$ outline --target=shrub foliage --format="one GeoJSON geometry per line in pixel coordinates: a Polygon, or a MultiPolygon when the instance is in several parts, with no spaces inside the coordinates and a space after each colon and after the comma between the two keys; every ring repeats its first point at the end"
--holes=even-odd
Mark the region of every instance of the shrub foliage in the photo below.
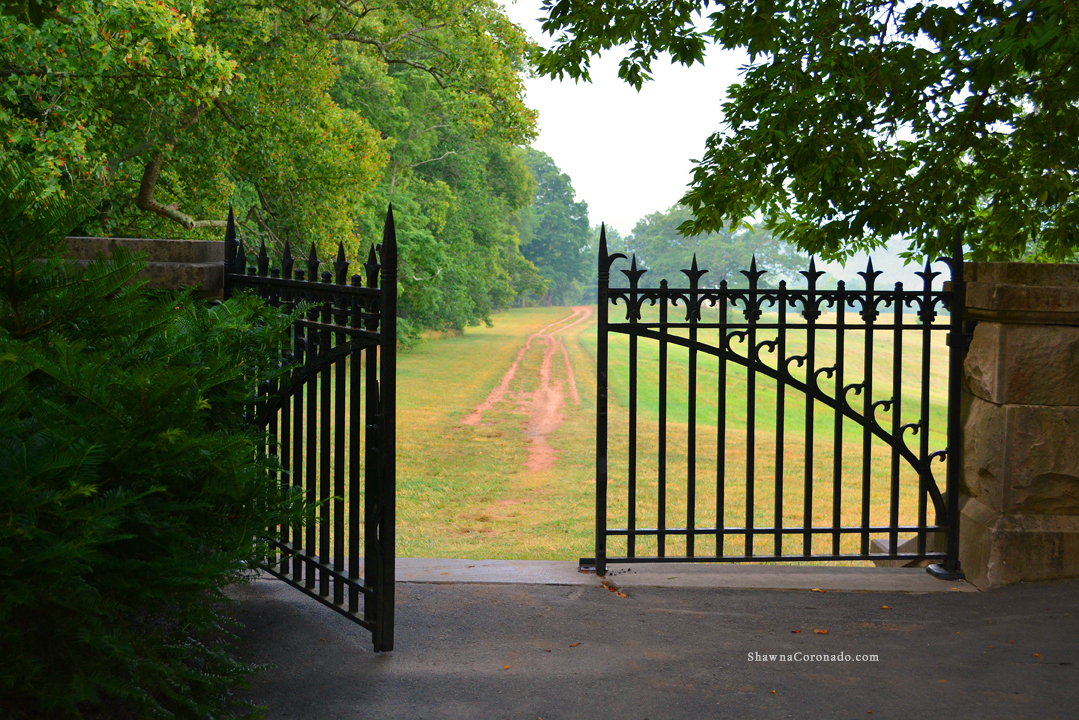
{"type": "Polygon", "coordinates": [[[0,658],[0,716],[17,718],[62,717],[230,717],[250,709],[232,703],[231,690],[255,669],[232,657],[222,588],[247,576],[263,550],[264,529],[299,509],[299,499],[281,497],[270,460],[258,453],[261,436],[245,424],[243,415],[256,379],[268,379],[281,372],[278,345],[289,320],[246,296],[212,306],[183,294],[150,292],[132,280],[143,264],[122,250],[82,268],[61,259],[64,232],[78,220],[78,209],[57,195],[46,196],[24,167],[10,165],[0,170],[0,658]]]}

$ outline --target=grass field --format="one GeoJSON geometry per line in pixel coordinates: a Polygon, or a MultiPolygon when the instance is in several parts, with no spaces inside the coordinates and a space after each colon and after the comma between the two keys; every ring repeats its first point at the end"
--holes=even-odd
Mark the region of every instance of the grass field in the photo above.
{"type": "MultiPolygon", "coordinates": [[[[402,557],[436,557],[570,560],[594,554],[595,320],[568,327],[560,336],[572,365],[581,402],[561,405],[561,423],[546,440],[558,455],[553,468],[529,471],[528,411],[536,392],[544,345],[536,342],[520,357],[520,364],[501,401],[494,404],[476,425],[462,423],[500,381],[530,335],[570,314],[569,308],[517,309],[496,315],[494,327],[469,328],[463,335],[428,342],[398,354],[397,488],[397,554],[402,557]]],[[[666,369],[669,383],[666,462],[668,527],[684,526],[687,519],[688,396],[697,397],[697,452],[694,513],[697,527],[714,526],[716,517],[718,452],[724,451],[724,520],[727,526],[744,526],[746,519],[746,449],[748,436],[745,371],[728,362],[724,443],[718,444],[718,368],[715,358],[699,355],[696,386],[688,384],[688,352],[671,346],[666,369]]],[[[786,526],[801,526],[805,517],[805,399],[793,389],[779,394],[772,379],[758,381],[754,479],[756,527],[772,527],[778,514],[786,526]],[[781,452],[776,443],[775,407],[784,404],[784,441],[781,452]],[[784,492],[774,493],[777,461],[783,464],[784,492]]],[[[638,347],[640,421],[635,441],[638,455],[636,499],[638,526],[656,526],[658,487],[658,345],[642,340],[638,347]]],[[[870,473],[871,522],[886,523],[890,508],[890,453],[875,439],[871,464],[862,467],[860,428],[848,419],[842,429],[841,521],[844,526],[860,522],[863,472],[870,473]]],[[[618,336],[612,340],[609,466],[610,526],[624,526],[627,511],[628,403],[628,341],[618,336]]],[[[821,528],[832,523],[834,410],[815,402],[810,523],[821,528]]],[[[945,390],[940,348],[933,348],[930,449],[943,448],[945,390]]],[[[902,462],[899,514],[903,523],[913,523],[917,516],[916,477],[902,462]]],[[[904,337],[902,365],[908,387],[919,375],[920,337],[904,337]]],[[[861,381],[863,348],[848,338],[846,383],[861,381]]],[[[891,337],[877,337],[874,343],[874,375],[892,367],[891,337]]],[[[818,332],[818,367],[833,362],[834,334],[818,332]]],[[[757,538],[755,553],[772,553],[776,548],[771,538],[757,538]]],[[[916,408],[904,397],[902,422],[917,420],[916,408]]],[[[715,552],[715,540],[697,539],[698,554],[715,552]]],[[[799,352],[800,338],[792,333],[787,340],[787,355],[799,352]]],[[[724,550],[729,554],[742,554],[741,540],[729,540],[724,550]]],[[[800,538],[787,537],[783,551],[800,550],[800,538]]],[[[672,538],[666,552],[680,555],[685,545],[672,538]]],[[[647,553],[655,544],[638,541],[637,554],[647,553]]],[[[819,552],[831,541],[821,536],[813,542],[819,552]]],[[[857,551],[854,539],[844,541],[843,552],[857,551]]],[[[625,544],[612,543],[611,554],[626,552],[625,544]]],[[[889,398],[889,392],[874,391],[874,399],[889,398]]],[[[886,427],[891,415],[877,412],[886,427]]]]}

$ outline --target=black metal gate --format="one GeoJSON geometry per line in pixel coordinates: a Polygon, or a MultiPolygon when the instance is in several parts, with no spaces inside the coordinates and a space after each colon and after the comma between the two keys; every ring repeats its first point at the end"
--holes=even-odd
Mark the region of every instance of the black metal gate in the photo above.
{"type": "Polygon", "coordinates": [[[303,267],[298,268],[286,243],[279,267],[270,268],[264,242],[251,267],[242,242],[237,239],[231,210],[226,235],[224,288],[226,297],[236,290],[251,289],[270,304],[291,310],[302,304],[308,308],[293,325],[289,356],[298,366],[290,378],[271,387],[260,387],[254,422],[267,431],[267,452],[280,458],[282,491],[295,487],[317,511],[317,517],[301,525],[277,527],[276,555],[268,559],[263,569],[371,631],[376,652],[393,650],[395,551],[395,377],[397,270],[397,247],[391,207],[387,215],[382,244],[372,248],[364,265],[366,285],[357,273],[350,278],[342,244],[333,263],[321,263],[313,245],[303,267]]]}
{"type": "Polygon", "coordinates": [[[601,233],[598,290],[596,523],[596,573],[603,574],[612,562],[934,560],[929,570],[941,577],[958,578],[958,474],[960,365],[965,349],[961,312],[964,302],[960,236],[956,241],[949,288],[933,288],[939,273],[925,265],[920,290],[878,289],[871,260],[862,274],[865,289],[817,288],[822,273],[810,262],[805,288],[764,287],[755,261],[744,271],[747,287],[708,286],[694,256],[685,288],[643,287],[635,256],[626,271],[627,287],[610,287],[610,266],[625,254],[608,254],[605,233],[601,233]],[[626,411],[608,418],[609,391],[626,411]],[[625,319],[612,322],[608,305],[625,305],[625,319]],[[942,494],[933,470],[944,465],[947,486],[942,494]],[[871,552],[875,535],[883,554],[871,552]]]}

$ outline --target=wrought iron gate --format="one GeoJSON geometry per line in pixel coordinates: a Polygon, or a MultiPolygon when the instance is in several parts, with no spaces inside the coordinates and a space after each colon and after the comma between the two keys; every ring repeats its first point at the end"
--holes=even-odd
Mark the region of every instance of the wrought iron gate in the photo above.
{"type": "Polygon", "coordinates": [[[933,288],[939,275],[926,263],[920,290],[879,289],[871,260],[863,273],[865,289],[817,288],[822,274],[811,260],[804,288],[764,287],[755,260],[744,274],[748,287],[708,286],[694,256],[686,287],[642,287],[635,255],[626,274],[628,287],[610,287],[610,266],[625,254],[610,254],[601,231],[598,292],[596,514],[596,572],[603,575],[612,562],[934,560],[929,570],[940,577],[962,577],[958,572],[958,523],[959,369],[966,346],[961,314],[964,303],[961,238],[957,235],[949,288],[933,288]],[[610,379],[626,414],[608,418],[610,379]],[[625,305],[625,319],[610,320],[609,305],[625,305]],[[944,464],[946,487],[942,494],[933,469],[944,464]],[[612,427],[625,451],[610,456],[612,427]],[[871,553],[873,535],[883,541],[884,555],[871,553]],[[947,360],[936,357],[947,339],[947,360]]]}
{"type": "Polygon", "coordinates": [[[313,245],[304,265],[298,268],[286,243],[279,267],[270,268],[264,242],[256,258],[249,259],[236,233],[231,210],[226,231],[224,294],[249,288],[272,305],[291,310],[302,304],[308,308],[292,327],[291,348],[286,351],[298,366],[291,377],[272,387],[260,387],[254,422],[267,430],[267,452],[280,459],[282,489],[299,488],[310,506],[317,506],[317,521],[277,528],[276,555],[268,559],[263,569],[371,631],[376,652],[393,650],[395,489],[395,374],[397,271],[397,250],[392,208],[388,210],[382,244],[371,248],[365,267],[366,285],[356,273],[349,278],[343,244],[334,263],[320,262],[313,245]]]}

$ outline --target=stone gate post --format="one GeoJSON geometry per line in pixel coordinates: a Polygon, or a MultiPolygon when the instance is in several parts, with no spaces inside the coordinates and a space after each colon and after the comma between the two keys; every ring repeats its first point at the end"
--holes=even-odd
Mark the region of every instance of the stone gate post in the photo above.
{"type": "Polygon", "coordinates": [[[960,536],[960,562],[967,579],[983,590],[1017,582],[1079,577],[1079,266],[1024,263],[967,263],[966,319],[978,320],[965,364],[962,411],[963,437],[960,536]]]}

